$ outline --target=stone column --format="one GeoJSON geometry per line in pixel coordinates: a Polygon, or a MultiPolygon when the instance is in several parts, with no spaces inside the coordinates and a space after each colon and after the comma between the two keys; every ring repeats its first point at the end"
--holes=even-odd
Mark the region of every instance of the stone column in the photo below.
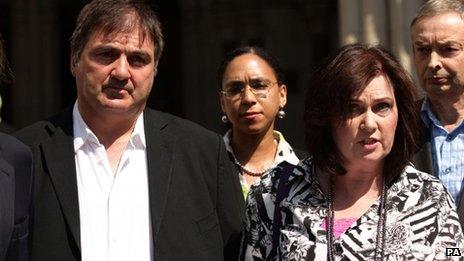
{"type": "Polygon", "coordinates": [[[339,24],[339,33],[340,45],[342,45],[359,42],[361,39],[362,26],[361,21],[359,18],[361,15],[361,8],[359,0],[338,0],[339,24]]]}
{"type": "Polygon", "coordinates": [[[389,7],[390,15],[390,38],[391,36],[390,48],[392,51],[398,58],[404,67],[410,72],[414,74],[415,70],[412,63],[412,53],[410,35],[410,24],[413,18],[416,14],[424,1],[422,0],[392,0],[389,7]]]}
{"type": "Polygon", "coordinates": [[[388,12],[387,5],[386,1],[382,0],[361,0],[362,17],[363,42],[373,44],[377,44],[388,45],[388,35],[387,20],[388,12]]]}
{"type": "Polygon", "coordinates": [[[339,0],[339,19],[340,45],[356,42],[362,42],[370,44],[380,44],[391,50],[394,55],[396,55],[402,64],[406,69],[414,74],[414,69],[411,60],[412,55],[411,48],[409,28],[410,22],[424,2],[423,0],[339,0]]]}

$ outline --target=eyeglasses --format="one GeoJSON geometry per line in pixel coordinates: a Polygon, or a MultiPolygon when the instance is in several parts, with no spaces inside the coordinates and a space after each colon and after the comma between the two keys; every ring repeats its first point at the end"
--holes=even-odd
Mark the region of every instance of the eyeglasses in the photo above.
{"type": "Polygon", "coordinates": [[[221,91],[227,98],[232,99],[238,99],[244,92],[247,85],[250,87],[250,91],[254,94],[256,98],[260,98],[262,99],[267,98],[267,94],[268,94],[272,86],[273,86],[279,82],[273,82],[262,80],[258,80],[254,81],[250,81],[249,83],[236,81],[237,82],[232,82],[228,84],[225,89],[221,91]]]}

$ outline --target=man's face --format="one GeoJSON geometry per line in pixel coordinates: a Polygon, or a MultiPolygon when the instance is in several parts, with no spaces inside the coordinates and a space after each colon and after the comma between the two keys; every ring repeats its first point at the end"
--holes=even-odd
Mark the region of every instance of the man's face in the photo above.
{"type": "Polygon", "coordinates": [[[462,92],[464,87],[464,21],[458,13],[453,12],[449,12],[429,17],[422,18],[411,28],[411,32],[413,47],[414,60],[421,86],[431,98],[453,97],[462,92]]]}
{"type": "Polygon", "coordinates": [[[156,66],[154,58],[154,45],[152,41],[149,37],[142,38],[139,29],[125,33],[117,32],[106,35],[101,30],[97,30],[90,35],[89,39],[76,63],[71,65],[72,72],[76,79],[78,102],[81,113],[86,113],[87,117],[91,117],[103,113],[122,113],[131,114],[141,112],[145,106],[146,101],[151,90],[156,72],[156,66]]]}

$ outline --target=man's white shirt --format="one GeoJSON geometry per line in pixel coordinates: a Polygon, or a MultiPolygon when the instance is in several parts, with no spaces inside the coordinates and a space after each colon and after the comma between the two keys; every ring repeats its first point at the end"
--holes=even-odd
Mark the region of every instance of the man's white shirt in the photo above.
{"type": "Polygon", "coordinates": [[[115,173],[112,171],[105,148],[87,125],[79,112],[76,101],[73,111],[74,144],[80,219],[81,252],[83,261],[153,260],[153,250],[149,201],[148,178],[145,136],[143,118],[143,114],[139,115],[132,133],[115,173]]]}

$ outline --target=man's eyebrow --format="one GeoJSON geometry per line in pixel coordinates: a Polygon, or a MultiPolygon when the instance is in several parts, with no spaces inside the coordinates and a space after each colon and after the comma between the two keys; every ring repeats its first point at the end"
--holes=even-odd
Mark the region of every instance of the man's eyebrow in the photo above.
{"type": "Polygon", "coordinates": [[[109,45],[101,45],[96,47],[91,50],[92,53],[99,52],[120,52],[120,50],[109,45]]]}
{"type": "Polygon", "coordinates": [[[129,51],[128,54],[132,56],[140,56],[142,58],[147,59],[151,59],[151,57],[149,53],[145,51],[135,50],[133,51],[129,51]]]}
{"type": "Polygon", "coordinates": [[[412,44],[422,46],[428,45],[430,44],[425,41],[419,40],[417,40],[412,44]]]}
{"type": "Polygon", "coordinates": [[[454,40],[446,40],[442,41],[438,41],[438,44],[443,45],[458,45],[462,46],[462,43],[458,42],[460,41],[454,40]]]}
{"type": "MultiPolygon", "coordinates": [[[[114,47],[110,45],[101,45],[96,47],[91,51],[94,52],[103,52],[108,51],[117,52],[121,52],[123,51],[118,48],[114,47]]],[[[149,53],[145,51],[139,50],[129,50],[127,53],[130,55],[136,55],[145,57],[146,56],[150,57],[149,53]]]]}

